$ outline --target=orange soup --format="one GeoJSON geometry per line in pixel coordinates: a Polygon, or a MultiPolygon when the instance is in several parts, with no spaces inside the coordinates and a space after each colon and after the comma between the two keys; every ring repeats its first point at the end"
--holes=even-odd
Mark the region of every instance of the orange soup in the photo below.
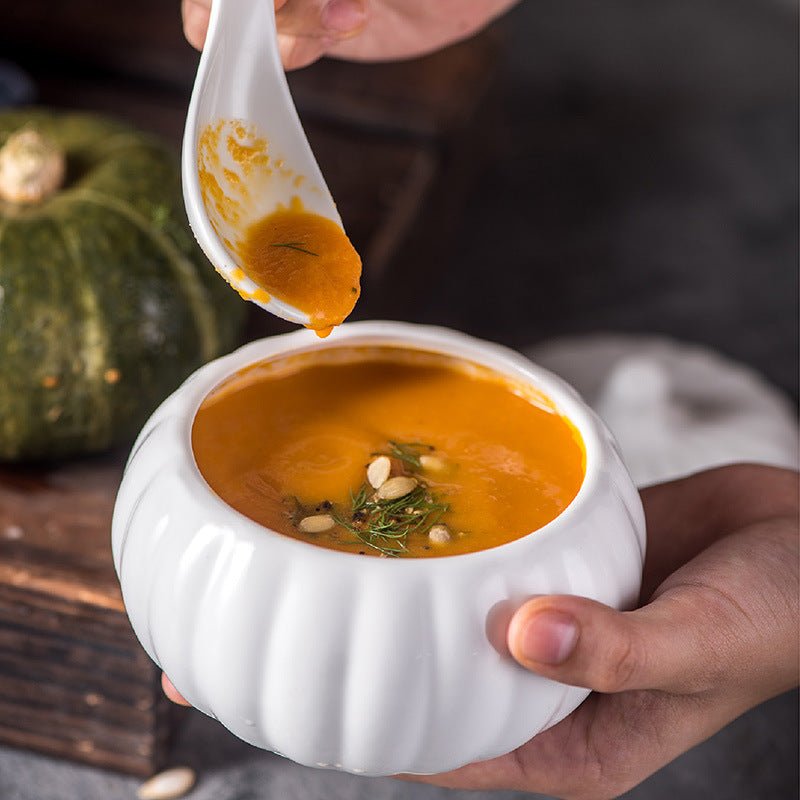
{"type": "Polygon", "coordinates": [[[355,554],[391,557],[433,557],[467,553],[490,548],[525,536],[556,518],[576,496],[585,475],[585,453],[579,433],[546,397],[482,367],[435,354],[385,348],[336,348],[264,362],[242,371],[213,391],[199,408],[191,431],[195,461],[208,484],[227,504],[270,529],[313,544],[355,554]]]}
{"type": "Polygon", "coordinates": [[[242,269],[255,283],[277,298],[308,314],[310,319],[309,326],[324,335],[346,318],[352,310],[360,294],[361,261],[342,228],[331,220],[308,211],[296,200],[290,208],[280,209],[250,226],[239,249],[242,269]]]}

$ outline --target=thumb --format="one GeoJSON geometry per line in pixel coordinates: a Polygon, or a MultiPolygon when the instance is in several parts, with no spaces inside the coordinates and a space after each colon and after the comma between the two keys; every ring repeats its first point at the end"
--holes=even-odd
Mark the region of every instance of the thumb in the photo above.
{"type": "Polygon", "coordinates": [[[367,0],[291,0],[275,0],[279,50],[284,67],[288,70],[302,68],[321,58],[332,44],[352,38],[362,31],[368,20],[367,0]]]}
{"type": "Polygon", "coordinates": [[[608,693],[639,689],[656,689],[681,693],[701,692],[710,685],[709,661],[717,659],[711,644],[715,638],[703,611],[679,596],[664,594],[647,606],[632,612],[619,612],[598,602],[575,596],[541,596],[529,600],[512,616],[507,635],[508,647],[513,657],[527,669],[560,682],[608,693]]]}

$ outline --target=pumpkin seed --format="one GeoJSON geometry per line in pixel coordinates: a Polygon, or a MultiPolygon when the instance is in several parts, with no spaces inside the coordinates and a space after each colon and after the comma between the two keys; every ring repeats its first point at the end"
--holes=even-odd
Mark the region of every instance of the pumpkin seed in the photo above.
{"type": "Polygon", "coordinates": [[[376,492],[374,497],[378,500],[395,500],[405,496],[415,489],[418,483],[415,478],[407,476],[397,476],[384,482],[376,492]]]}
{"type": "Polygon", "coordinates": [[[432,543],[437,544],[445,544],[451,540],[451,535],[449,530],[446,525],[440,524],[432,526],[429,531],[429,538],[432,543]]]}
{"type": "Polygon", "coordinates": [[[439,457],[434,455],[424,454],[419,457],[422,468],[427,471],[434,472],[442,472],[445,468],[445,462],[439,457]]]}
{"type": "Polygon", "coordinates": [[[196,778],[194,771],[187,767],[178,767],[169,769],[154,776],[141,785],[136,793],[140,800],[170,800],[184,796],[194,785],[196,778]]]}
{"type": "Polygon", "coordinates": [[[330,514],[322,514],[316,515],[308,516],[300,520],[298,527],[303,533],[319,533],[329,530],[334,527],[336,523],[330,514]]]}
{"type": "Polygon", "coordinates": [[[379,489],[389,478],[391,470],[391,461],[387,456],[383,455],[374,459],[369,465],[367,469],[367,480],[374,489],[379,489]]]}

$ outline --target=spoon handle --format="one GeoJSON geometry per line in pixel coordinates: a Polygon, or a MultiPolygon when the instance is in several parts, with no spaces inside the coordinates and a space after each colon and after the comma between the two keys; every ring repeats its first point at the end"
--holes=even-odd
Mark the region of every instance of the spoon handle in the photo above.
{"type": "Polygon", "coordinates": [[[304,209],[342,225],[336,206],[314,157],[293,103],[280,57],[273,0],[214,0],[206,39],[192,93],[183,140],[182,173],[185,204],[190,225],[200,246],[217,269],[242,295],[285,319],[307,325],[309,315],[274,297],[265,300],[256,293],[258,288],[248,277],[242,277],[237,246],[248,226],[281,208],[300,203],[304,209]],[[206,186],[214,187],[205,199],[200,179],[202,169],[206,186]],[[226,214],[223,210],[230,199],[236,212],[226,214]],[[258,161],[245,155],[252,152],[259,155],[258,161]]]}
{"type": "Polygon", "coordinates": [[[279,53],[274,6],[272,0],[213,0],[205,49],[225,63],[225,71],[228,78],[227,85],[218,87],[230,93],[230,99],[225,103],[231,110],[231,116],[247,118],[256,107],[282,107],[283,112],[291,111],[299,126],[299,121],[289,90],[279,53]]]}

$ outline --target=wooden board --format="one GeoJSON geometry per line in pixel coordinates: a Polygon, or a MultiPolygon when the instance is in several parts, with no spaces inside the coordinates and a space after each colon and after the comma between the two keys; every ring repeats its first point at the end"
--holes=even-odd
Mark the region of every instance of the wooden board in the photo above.
{"type": "Polygon", "coordinates": [[[109,532],[113,503],[121,472],[122,459],[119,454],[46,469],[0,467],[0,741],[144,776],[161,766],[166,756],[172,711],[160,691],[160,673],[143,651],[129,626],[111,559],[109,532]]]}
{"type": "Polygon", "coordinates": [[[123,612],[123,603],[116,577],[110,567],[109,531],[113,501],[121,474],[121,457],[90,459],[49,469],[15,466],[0,466],[0,585],[23,586],[31,591],[43,592],[69,603],[83,603],[115,613],[123,612]]]}

